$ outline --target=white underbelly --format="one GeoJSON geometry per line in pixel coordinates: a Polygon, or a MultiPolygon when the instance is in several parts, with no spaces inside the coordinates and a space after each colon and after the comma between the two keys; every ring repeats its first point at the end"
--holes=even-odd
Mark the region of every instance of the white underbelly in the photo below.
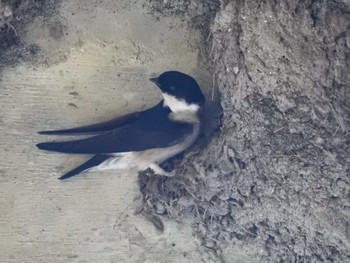
{"type": "Polygon", "coordinates": [[[163,148],[156,148],[143,151],[136,152],[132,152],[120,153],[116,154],[114,158],[112,157],[94,168],[94,170],[124,169],[136,168],[139,170],[145,170],[153,164],[159,164],[181,152],[185,150],[193,144],[197,138],[199,134],[199,125],[195,124],[193,130],[193,132],[184,140],[178,144],[169,147],[163,148]]]}

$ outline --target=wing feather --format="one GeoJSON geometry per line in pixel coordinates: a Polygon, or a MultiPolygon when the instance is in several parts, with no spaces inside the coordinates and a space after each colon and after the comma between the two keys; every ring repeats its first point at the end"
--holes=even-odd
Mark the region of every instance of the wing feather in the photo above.
{"type": "Polygon", "coordinates": [[[72,141],[38,143],[37,147],[42,150],[54,151],[64,153],[87,154],[120,153],[118,152],[140,151],[155,148],[160,148],[173,145],[183,140],[184,136],[192,132],[193,128],[192,124],[171,121],[168,117],[170,109],[156,106],[152,109],[140,115],[138,119],[123,127],[112,130],[90,138],[72,141]]]}
{"type": "Polygon", "coordinates": [[[60,130],[42,131],[38,132],[39,134],[46,135],[78,135],[95,134],[115,129],[121,127],[130,123],[136,120],[141,116],[161,107],[163,107],[163,100],[155,106],[147,110],[141,112],[137,112],[129,114],[116,118],[112,120],[91,125],[73,128],[60,130]]]}

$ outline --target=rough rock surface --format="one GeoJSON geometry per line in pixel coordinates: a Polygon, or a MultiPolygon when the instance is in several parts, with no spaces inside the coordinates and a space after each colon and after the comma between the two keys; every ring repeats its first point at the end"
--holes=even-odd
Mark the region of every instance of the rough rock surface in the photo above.
{"type": "Polygon", "coordinates": [[[208,260],[232,262],[227,251],[234,246],[249,251],[251,262],[282,262],[346,262],[350,260],[350,144],[349,132],[350,126],[350,70],[349,66],[350,48],[350,6],[347,1],[260,1],[249,0],[245,1],[221,1],[221,6],[212,24],[210,37],[212,68],[221,96],[223,115],[220,135],[214,138],[205,149],[186,158],[176,177],[166,178],[140,176],[140,185],[146,205],[143,209],[151,213],[166,214],[179,220],[184,216],[192,216],[194,232],[203,248],[208,252],[208,260]]]}

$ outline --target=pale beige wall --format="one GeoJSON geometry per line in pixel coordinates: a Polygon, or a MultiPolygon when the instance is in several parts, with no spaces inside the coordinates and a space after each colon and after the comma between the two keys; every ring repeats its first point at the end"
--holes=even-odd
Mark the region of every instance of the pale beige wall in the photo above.
{"type": "Polygon", "coordinates": [[[37,63],[28,63],[6,69],[0,77],[0,181],[1,186],[0,199],[0,262],[199,262],[200,255],[187,226],[170,222],[165,224],[165,234],[158,233],[150,223],[140,216],[133,215],[134,207],[132,203],[138,192],[135,172],[120,172],[112,171],[92,173],[61,182],[56,178],[83,161],[87,157],[40,152],[33,145],[50,137],[38,136],[37,131],[75,126],[103,120],[154,105],[159,100],[159,94],[148,78],[165,70],[175,69],[187,72],[198,78],[199,82],[209,87],[207,74],[199,68],[195,43],[198,39],[198,34],[187,29],[185,24],[173,18],[156,19],[142,6],[143,2],[124,1],[83,1],[65,0],[58,16],[47,21],[37,18],[29,28],[24,41],[38,45],[42,50],[37,63]]]}

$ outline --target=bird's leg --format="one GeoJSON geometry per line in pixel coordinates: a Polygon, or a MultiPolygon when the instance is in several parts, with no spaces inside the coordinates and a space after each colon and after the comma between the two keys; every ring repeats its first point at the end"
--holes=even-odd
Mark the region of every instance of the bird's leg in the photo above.
{"type": "Polygon", "coordinates": [[[157,164],[155,163],[151,163],[153,164],[149,165],[149,168],[153,170],[155,174],[163,176],[171,177],[175,175],[174,173],[170,173],[166,171],[157,164]]]}

